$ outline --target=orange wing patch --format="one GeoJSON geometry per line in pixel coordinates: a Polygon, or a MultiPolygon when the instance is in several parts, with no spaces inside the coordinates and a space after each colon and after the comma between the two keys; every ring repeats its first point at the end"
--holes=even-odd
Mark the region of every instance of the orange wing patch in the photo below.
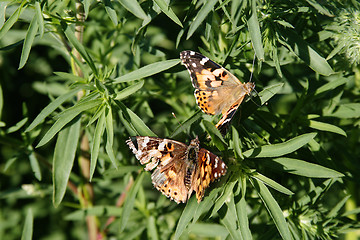
{"type": "Polygon", "coordinates": [[[212,115],[218,114],[218,109],[215,109],[216,105],[214,104],[216,101],[220,101],[218,94],[216,91],[208,91],[196,89],[194,93],[196,100],[197,103],[200,108],[203,112],[207,114],[212,115]]]}

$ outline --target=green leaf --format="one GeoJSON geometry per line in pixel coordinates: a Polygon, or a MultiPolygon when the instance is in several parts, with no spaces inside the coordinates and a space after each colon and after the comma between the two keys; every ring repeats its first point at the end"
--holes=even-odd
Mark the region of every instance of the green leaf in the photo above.
{"type": "Polygon", "coordinates": [[[102,138],[105,128],[105,119],[106,121],[105,111],[103,111],[103,112],[97,122],[97,123],[92,141],[91,150],[90,170],[90,179],[89,179],[91,182],[94,173],[99,153],[100,146],[102,138]]]}
{"type": "Polygon", "coordinates": [[[29,156],[30,163],[32,170],[33,171],[35,176],[37,180],[41,181],[42,180],[42,176],[40,166],[38,161],[32,148],[31,146],[31,152],[29,156]]]}
{"type": "Polygon", "coordinates": [[[21,128],[27,123],[28,119],[27,117],[23,119],[18,122],[13,126],[9,127],[6,132],[8,134],[18,131],[21,128]]]}
{"type": "Polygon", "coordinates": [[[131,214],[133,210],[135,202],[135,198],[141,186],[143,178],[144,178],[144,172],[141,172],[138,176],[133,185],[129,191],[126,198],[123,208],[123,210],[122,214],[120,218],[120,232],[122,232],[125,228],[131,214]]]}
{"type": "Polygon", "coordinates": [[[190,231],[189,231],[191,235],[199,236],[202,240],[202,238],[209,239],[207,238],[216,239],[227,239],[225,238],[229,235],[227,229],[223,226],[219,224],[211,223],[196,223],[191,226],[190,231]]]}
{"type": "Polygon", "coordinates": [[[37,126],[49,115],[56,109],[64,102],[76,94],[79,90],[80,89],[76,88],[72,90],[65,94],[60,96],[54,100],[41,111],[40,113],[28,127],[25,131],[26,132],[28,132],[35,128],[37,126]]]}
{"type": "Polygon", "coordinates": [[[54,152],[53,165],[53,203],[55,207],[58,207],[62,200],[65,194],[71,171],[75,158],[77,148],[79,140],[81,123],[81,118],[79,117],[73,121],[59,132],[54,152]]]}
{"type": "Polygon", "coordinates": [[[215,144],[215,145],[220,151],[224,151],[224,150],[228,149],[227,145],[220,132],[213,124],[208,121],[204,120],[201,122],[203,123],[206,130],[210,135],[212,140],[215,144]]]}
{"type": "Polygon", "coordinates": [[[43,146],[44,145],[54,137],[56,133],[57,133],[68,123],[78,115],[82,112],[95,107],[102,103],[103,99],[97,99],[93,100],[80,102],[66,110],[60,114],[59,113],[59,118],[46,133],[38,144],[37,147],[43,146]]]}
{"type": "Polygon", "coordinates": [[[5,22],[6,16],[6,8],[8,4],[8,2],[4,2],[0,1],[0,32],[1,30],[1,29],[3,26],[5,22]]]}
{"type": "Polygon", "coordinates": [[[73,31],[70,26],[65,23],[62,23],[62,25],[65,35],[69,41],[73,46],[79,53],[92,70],[96,77],[98,74],[97,69],[95,66],[94,62],[91,57],[85,49],[85,48],[81,43],[76,37],[73,31]]]}
{"type": "Polygon", "coordinates": [[[127,108],[127,113],[130,118],[130,122],[131,124],[140,136],[156,136],[156,134],[150,130],[150,129],[134,112],[127,108]]]}
{"type": "Polygon", "coordinates": [[[25,221],[21,238],[21,240],[31,240],[33,236],[33,220],[34,222],[32,210],[33,209],[29,208],[26,215],[25,220],[25,221]]]}
{"type": "Polygon", "coordinates": [[[238,216],[237,217],[240,224],[239,225],[239,229],[243,238],[247,240],[251,240],[252,239],[252,235],[249,226],[249,220],[247,214],[247,208],[246,201],[244,196],[242,196],[239,201],[240,202],[236,203],[236,211],[238,216]]]}
{"type": "Polygon", "coordinates": [[[259,60],[264,61],[264,51],[262,41],[262,36],[260,30],[259,22],[257,17],[257,13],[256,0],[252,0],[251,3],[251,15],[248,20],[247,23],[251,39],[251,41],[253,45],[255,53],[257,56],[259,60]]]}
{"type": "Polygon", "coordinates": [[[352,118],[360,118],[360,103],[344,103],[346,104],[341,104],[334,113],[326,114],[324,114],[324,116],[335,117],[343,119],[352,118]]]}
{"type": "Polygon", "coordinates": [[[233,190],[236,183],[236,181],[231,181],[233,182],[229,182],[225,185],[223,193],[215,202],[215,204],[211,214],[210,217],[213,217],[225,203],[230,197],[233,193],[233,190]]]}
{"type": "Polygon", "coordinates": [[[189,199],[180,217],[180,218],[176,227],[174,239],[176,240],[179,239],[186,227],[190,224],[191,220],[194,216],[198,207],[198,204],[195,197],[193,197],[189,199]]]}
{"type": "Polygon", "coordinates": [[[133,84],[117,93],[116,94],[115,100],[119,100],[123,99],[136,92],[143,87],[144,83],[144,80],[142,80],[138,82],[134,84],[133,84]]]}
{"type": "Polygon", "coordinates": [[[292,238],[286,221],[282,211],[280,207],[267,188],[262,182],[256,179],[253,181],[250,179],[251,182],[257,191],[264,204],[267,209],[277,228],[282,238],[283,239],[287,240],[291,240],[292,238]]]}
{"type": "Polygon", "coordinates": [[[159,238],[156,227],[156,221],[154,215],[150,215],[148,218],[147,225],[147,231],[148,239],[156,240],[160,239],[159,238]]]}
{"type": "Polygon", "coordinates": [[[302,37],[297,34],[294,30],[287,29],[283,29],[281,32],[283,36],[287,38],[285,45],[291,50],[311,68],[318,73],[323,75],[328,76],[334,73],[331,67],[326,60],[315,51],[308,43],[304,41],[302,37]]]}
{"type": "Polygon", "coordinates": [[[113,22],[114,26],[117,26],[118,24],[118,19],[116,11],[115,11],[113,6],[110,0],[103,0],[104,6],[105,4],[105,9],[108,15],[112,22],[113,22]]]}
{"type": "Polygon", "coordinates": [[[348,81],[348,79],[344,77],[337,77],[336,79],[325,84],[317,89],[316,90],[314,94],[316,96],[317,96],[325,92],[330,91],[338,87],[347,83],[348,81]]]}
{"type": "Polygon", "coordinates": [[[277,92],[281,90],[281,89],[284,85],[284,83],[279,83],[277,84],[276,84],[269,86],[266,87],[258,94],[261,100],[261,105],[265,104],[268,100],[272,98],[277,92]]]}
{"type": "Polygon", "coordinates": [[[344,177],[343,174],[331,169],[315,164],[306,162],[306,161],[290,158],[277,158],[273,159],[267,159],[262,161],[262,163],[270,168],[289,173],[302,176],[313,178],[333,178],[344,177]]]}
{"type": "Polygon", "coordinates": [[[163,12],[173,21],[181,27],[183,27],[183,26],[180,21],[176,15],[170,7],[166,1],[162,0],[154,0],[157,5],[158,5],[162,12],[163,12]]]}
{"type": "Polygon", "coordinates": [[[192,116],[182,123],[171,133],[169,137],[172,138],[182,132],[186,132],[191,126],[191,125],[199,119],[202,115],[201,111],[199,108],[192,116]]]}
{"type": "Polygon", "coordinates": [[[145,20],[149,18],[142,8],[138,2],[139,1],[129,0],[118,0],[122,6],[137,17],[145,20]]]}
{"type": "Polygon", "coordinates": [[[239,134],[237,130],[234,126],[231,126],[232,130],[231,129],[232,135],[232,148],[236,157],[239,158],[244,159],[242,152],[241,146],[241,142],[239,134]]]}
{"type": "Polygon", "coordinates": [[[32,20],[28,29],[23,45],[20,61],[19,65],[18,70],[22,68],[23,68],[26,63],[29,56],[30,51],[36,34],[38,30],[38,23],[36,15],[35,15],[32,20]]]}
{"type": "Polygon", "coordinates": [[[277,144],[270,145],[266,145],[258,148],[252,149],[249,150],[243,153],[244,156],[248,158],[253,158],[274,157],[281,156],[295,151],[300,148],[306,144],[316,136],[316,133],[307,133],[309,134],[304,134],[296,137],[285,142],[277,144]]]}
{"type": "Polygon", "coordinates": [[[190,25],[189,30],[187,36],[187,40],[190,38],[200,25],[205,19],[210,12],[214,10],[214,7],[218,1],[219,0],[210,0],[206,2],[204,2],[204,3],[200,10],[198,12],[194,19],[194,20],[190,25]]]}
{"type": "Polygon", "coordinates": [[[39,38],[41,39],[43,37],[44,33],[44,22],[42,14],[41,5],[40,7],[40,3],[41,2],[37,1],[35,3],[36,16],[39,28],[39,38]]]}
{"type": "Polygon", "coordinates": [[[218,195],[221,190],[221,188],[219,187],[217,188],[211,189],[210,193],[206,196],[204,198],[199,204],[193,217],[192,224],[195,224],[203,213],[207,213],[214,204],[218,195]]]}
{"type": "Polygon", "coordinates": [[[347,137],[347,135],[345,131],[338,127],[334,125],[327,123],[311,120],[309,122],[309,127],[315,129],[322,131],[324,131],[336,133],[343,136],[347,137]]]}
{"type": "Polygon", "coordinates": [[[118,83],[131,81],[141,79],[159,73],[168,69],[180,63],[180,59],[172,59],[174,60],[169,60],[153,63],[140,68],[125,75],[119,77],[114,80],[114,83],[118,83]]]}
{"type": "Polygon", "coordinates": [[[3,38],[10,29],[17,21],[19,17],[25,8],[23,8],[23,7],[26,2],[27,1],[23,1],[21,4],[12,15],[11,15],[0,29],[0,40],[3,38]]]}
{"type": "Polygon", "coordinates": [[[240,231],[238,231],[238,228],[237,223],[239,223],[238,218],[237,220],[237,215],[235,206],[234,199],[233,197],[230,197],[230,200],[225,204],[229,207],[227,208],[225,216],[221,219],[221,223],[226,227],[232,238],[232,239],[236,239],[240,240],[244,239],[242,236],[240,231]]]}
{"type": "Polygon", "coordinates": [[[114,167],[117,169],[117,161],[115,155],[113,151],[113,140],[114,136],[113,119],[112,111],[111,107],[108,107],[106,115],[106,126],[107,140],[106,144],[105,149],[114,167]]]}
{"type": "Polygon", "coordinates": [[[254,178],[261,181],[265,184],[269,186],[278,191],[287,195],[293,195],[294,193],[288,189],[283,186],[279,184],[273,180],[259,173],[255,172],[254,172],[252,176],[254,178]]]}
{"type": "Polygon", "coordinates": [[[86,82],[86,79],[82,77],[74,75],[75,74],[64,72],[54,72],[54,74],[55,74],[63,79],[72,81],[76,83],[77,82],[86,82]]]}
{"type": "Polygon", "coordinates": [[[328,219],[335,218],[337,216],[343,214],[339,211],[343,208],[347,201],[351,196],[352,195],[348,195],[346,196],[345,196],[342,200],[338,202],[334,208],[329,212],[328,213],[326,216],[328,219]]]}

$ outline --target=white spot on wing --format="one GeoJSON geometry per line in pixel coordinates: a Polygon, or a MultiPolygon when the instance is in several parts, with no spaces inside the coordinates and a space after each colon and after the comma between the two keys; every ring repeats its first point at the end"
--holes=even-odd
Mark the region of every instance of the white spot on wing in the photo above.
{"type": "Polygon", "coordinates": [[[165,147],[166,141],[164,141],[160,143],[158,147],[159,152],[160,151],[164,151],[165,149],[165,147]]]}
{"type": "Polygon", "coordinates": [[[191,56],[195,55],[195,52],[194,51],[190,51],[190,55],[193,55],[191,56]]]}
{"type": "Polygon", "coordinates": [[[217,172],[215,172],[214,175],[215,178],[219,177],[218,176],[217,172]]]}
{"type": "Polygon", "coordinates": [[[150,138],[146,136],[147,137],[144,137],[142,144],[142,148],[146,148],[146,147],[150,140],[150,138]]]}
{"type": "Polygon", "coordinates": [[[218,166],[218,157],[215,158],[215,163],[214,168],[217,168],[218,166]]]}
{"type": "Polygon", "coordinates": [[[221,166],[223,169],[226,167],[225,163],[223,162],[221,166]]]}
{"type": "Polygon", "coordinates": [[[202,59],[200,62],[201,65],[203,65],[210,59],[206,57],[205,57],[203,58],[202,59]]]}
{"type": "Polygon", "coordinates": [[[196,63],[192,63],[192,65],[195,69],[196,65],[197,67],[196,63]]]}

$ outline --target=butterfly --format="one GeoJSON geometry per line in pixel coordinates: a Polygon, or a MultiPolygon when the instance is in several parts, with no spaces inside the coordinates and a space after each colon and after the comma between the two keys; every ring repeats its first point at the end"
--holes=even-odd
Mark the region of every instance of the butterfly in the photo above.
{"type": "Polygon", "coordinates": [[[142,136],[130,137],[126,142],[127,144],[141,164],[145,166],[146,171],[154,170],[151,176],[152,182],[155,187],[166,196],[177,203],[185,203],[190,197],[193,191],[196,193],[196,198],[199,203],[202,199],[206,189],[210,183],[226,174],[227,168],[226,164],[217,156],[204,148],[200,148],[200,144],[197,137],[191,141],[189,145],[173,140],[154,137],[142,136]]]}
{"type": "Polygon", "coordinates": [[[186,67],[190,74],[192,84],[195,89],[194,93],[197,104],[204,113],[211,115],[217,115],[221,113],[222,117],[216,126],[221,132],[225,132],[233,117],[236,111],[246,96],[250,94],[254,89],[255,85],[253,82],[243,83],[238,80],[234,75],[224,68],[201,54],[193,51],[182,51],[180,54],[180,58],[182,62],[186,67]]]}

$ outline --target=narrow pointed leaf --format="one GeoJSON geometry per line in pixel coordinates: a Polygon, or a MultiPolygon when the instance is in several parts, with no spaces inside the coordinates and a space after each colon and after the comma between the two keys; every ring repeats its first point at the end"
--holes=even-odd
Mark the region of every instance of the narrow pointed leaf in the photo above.
{"type": "Polygon", "coordinates": [[[131,123],[136,130],[140,136],[156,136],[156,134],[150,130],[150,129],[134,112],[129,109],[127,109],[127,112],[130,118],[131,122],[131,123]]]}
{"type": "Polygon", "coordinates": [[[311,120],[309,122],[309,127],[315,129],[322,131],[325,131],[335,133],[346,137],[347,135],[345,131],[339,127],[336,126],[331,124],[317,121],[311,120]]]}
{"type": "Polygon", "coordinates": [[[57,133],[68,123],[83,111],[90,109],[97,106],[102,103],[102,99],[97,99],[93,100],[81,102],[80,102],[74,106],[68,109],[61,113],[59,118],[44,136],[38,144],[37,147],[38,147],[42,146],[52,139],[55,135],[57,133]]]}
{"type": "Polygon", "coordinates": [[[158,5],[162,12],[163,12],[173,21],[181,27],[183,27],[183,26],[180,21],[176,15],[170,7],[166,1],[162,0],[155,0],[155,3],[158,5]]]}
{"type": "Polygon", "coordinates": [[[159,73],[168,69],[180,63],[180,59],[172,59],[174,60],[169,60],[153,63],[140,68],[120,77],[115,79],[114,83],[126,82],[141,79],[159,73]]]}
{"type": "Polygon", "coordinates": [[[35,1],[35,4],[36,16],[39,28],[39,38],[41,39],[43,37],[44,33],[44,22],[42,14],[42,12],[41,8],[40,3],[39,1],[35,1]]]}
{"type": "Polygon", "coordinates": [[[40,166],[38,161],[35,155],[34,151],[33,150],[29,156],[30,164],[33,172],[37,180],[38,179],[40,181],[42,180],[42,176],[40,166]]]}
{"type": "Polygon", "coordinates": [[[200,10],[198,12],[194,19],[194,20],[190,25],[186,40],[187,39],[189,39],[198,28],[202,22],[203,22],[210,12],[214,10],[214,7],[218,1],[219,0],[210,0],[206,2],[204,2],[204,3],[200,10]]]}
{"type": "Polygon", "coordinates": [[[126,197],[125,204],[124,202],[123,210],[122,214],[120,218],[120,232],[122,232],[125,228],[131,214],[133,210],[135,202],[135,198],[141,186],[145,173],[143,172],[141,172],[136,179],[134,183],[128,193],[126,197]]]}
{"type": "Polygon", "coordinates": [[[267,188],[261,181],[255,179],[255,181],[251,181],[251,182],[257,191],[264,204],[267,209],[277,228],[282,238],[283,239],[287,240],[291,240],[292,238],[286,221],[282,211],[280,207],[267,188]]]}
{"type": "Polygon", "coordinates": [[[23,68],[26,63],[29,56],[32,45],[35,38],[35,36],[38,30],[38,23],[37,18],[38,17],[34,16],[31,22],[24,40],[22,51],[20,59],[19,68],[17,69],[19,69],[23,68]]]}
{"type": "Polygon", "coordinates": [[[104,6],[105,4],[105,9],[108,15],[112,22],[113,22],[114,26],[117,26],[118,24],[118,19],[116,11],[115,11],[113,6],[110,0],[103,0],[104,6]]]}
{"type": "Polygon", "coordinates": [[[23,11],[26,8],[23,8],[23,6],[26,2],[27,1],[23,1],[22,3],[17,9],[7,20],[0,29],[0,39],[2,39],[10,29],[17,21],[20,15],[23,11]]]}
{"type": "Polygon", "coordinates": [[[185,121],[178,126],[170,135],[170,137],[173,137],[177,135],[182,132],[186,132],[194,122],[195,122],[200,118],[202,114],[200,108],[197,112],[185,121]]]}
{"type": "Polygon", "coordinates": [[[237,216],[234,200],[233,195],[231,198],[230,196],[230,201],[225,204],[229,207],[227,208],[225,216],[221,219],[221,223],[226,227],[232,238],[232,239],[236,239],[240,240],[244,239],[241,234],[241,233],[238,229],[237,223],[239,223],[237,216]]]}
{"type": "Polygon", "coordinates": [[[261,162],[270,168],[289,173],[302,176],[313,178],[333,178],[344,177],[343,174],[331,169],[315,164],[311,163],[301,160],[290,158],[277,158],[273,159],[268,159],[261,162]]]}
{"type": "Polygon", "coordinates": [[[115,100],[119,100],[123,99],[136,92],[143,87],[144,83],[144,80],[142,80],[129,86],[117,93],[116,94],[115,100]]]}
{"type": "Polygon", "coordinates": [[[316,133],[307,133],[309,134],[304,134],[296,137],[285,142],[277,144],[263,146],[258,148],[252,149],[249,150],[243,153],[244,156],[248,158],[274,157],[281,156],[295,151],[300,148],[306,144],[316,136],[316,133]]]}
{"type": "Polygon", "coordinates": [[[191,221],[195,214],[198,207],[198,204],[195,197],[193,195],[188,201],[181,215],[179,220],[175,231],[175,235],[174,239],[176,240],[179,239],[185,229],[191,222],[191,221]]]}
{"type": "Polygon", "coordinates": [[[58,207],[64,197],[68,182],[71,171],[75,158],[77,148],[79,140],[81,123],[81,118],[79,117],[67,126],[60,131],[57,140],[55,147],[54,153],[53,164],[53,203],[55,207],[58,207]]]}
{"type": "Polygon", "coordinates": [[[33,220],[34,222],[32,210],[33,209],[29,208],[26,215],[25,220],[25,221],[22,233],[21,240],[31,240],[33,236],[33,220]]]}
{"type": "Polygon", "coordinates": [[[74,89],[65,94],[58,97],[43,109],[40,113],[28,127],[25,131],[26,132],[28,132],[35,128],[37,126],[49,115],[56,109],[64,102],[76,94],[79,90],[80,89],[74,89]]]}
{"type": "Polygon", "coordinates": [[[239,225],[239,229],[243,238],[247,240],[251,240],[252,239],[252,235],[249,226],[249,220],[247,214],[247,209],[245,197],[241,197],[238,203],[236,203],[236,210],[238,217],[239,225]]]}
{"type": "Polygon", "coordinates": [[[334,72],[331,67],[326,60],[326,59],[321,56],[300,36],[293,30],[287,29],[285,29],[281,31],[281,32],[284,37],[286,37],[287,47],[288,47],[301,59],[311,68],[318,73],[323,75],[328,76],[334,73],[334,72]]]}
{"type": "Polygon", "coordinates": [[[259,173],[255,173],[251,176],[261,181],[265,184],[282,193],[289,195],[293,195],[294,193],[288,189],[283,186],[279,184],[273,180],[259,173]]]}
{"type": "Polygon", "coordinates": [[[139,1],[129,0],[118,0],[122,6],[137,17],[145,20],[149,18],[142,8],[138,2],[139,1]]]}
{"type": "Polygon", "coordinates": [[[79,53],[85,61],[90,67],[95,75],[97,75],[97,69],[94,62],[88,53],[85,48],[81,43],[76,37],[73,31],[70,26],[64,23],[62,24],[65,35],[69,41],[73,46],[79,53]]]}
{"type": "Polygon", "coordinates": [[[280,91],[284,84],[285,83],[279,83],[269,86],[265,87],[259,94],[259,96],[261,100],[261,105],[265,104],[268,100],[272,98],[278,91],[280,91]]]}
{"type": "Polygon", "coordinates": [[[251,15],[247,23],[252,43],[256,54],[258,58],[262,61],[264,60],[264,51],[262,41],[262,36],[260,30],[259,22],[257,17],[257,13],[256,0],[252,0],[251,3],[251,15]]]}
{"type": "Polygon", "coordinates": [[[104,132],[105,128],[105,123],[106,119],[105,115],[105,111],[103,111],[103,112],[99,119],[98,119],[94,134],[92,141],[91,151],[90,170],[90,179],[89,179],[91,182],[94,173],[99,153],[102,136],[104,132]]]}

